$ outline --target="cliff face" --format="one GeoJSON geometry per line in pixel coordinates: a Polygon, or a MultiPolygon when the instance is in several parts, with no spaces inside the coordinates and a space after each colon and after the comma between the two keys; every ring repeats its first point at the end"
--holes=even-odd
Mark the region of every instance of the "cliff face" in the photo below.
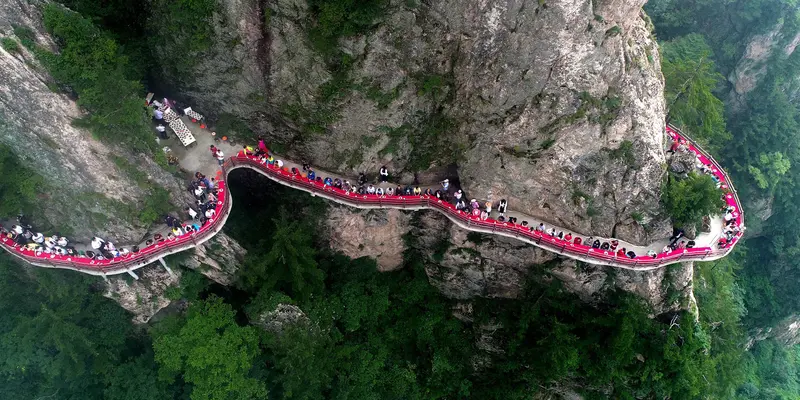
{"type": "MultiPolygon", "coordinates": [[[[70,237],[86,240],[94,235],[100,235],[121,243],[138,241],[146,234],[148,227],[137,220],[137,211],[147,192],[135,189],[139,186],[127,173],[119,168],[120,160],[129,165],[134,165],[145,174],[148,180],[170,191],[173,201],[180,204],[184,194],[183,183],[162,169],[148,157],[136,154],[128,154],[113,146],[93,139],[90,132],[73,124],[82,115],[74,100],[64,94],[53,92],[54,83],[29,50],[20,45],[18,51],[12,53],[0,47],[0,143],[6,145],[29,167],[43,176],[49,185],[45,188],[37,188],[46,214],[31,216],[38,226],[50,224],[55,227],[71,229],[70,237]]],[[[13,0],[0,4],[0,36],[18,40],[13,28],[29,29],[34,33],[36,43],[52,51],[57,50],[41,24],[40,2],[13,0]]]]}
{"type": "MultiPolygon", "coordinates": [[[[375,172],[383,164],[402,182],[412,182],[412,172],[456,164],[460,181],[470,197],[496,200],[507,198],[511,207],[583,234],[614,236],[641,244],[670,234],[670,226],[658,202],[666,164],[663,149],[664,102],[659,53],[640,0],[542,2],[535,0],[509,2],[465,1],[392,1],[369,33],[339,40],[336,50],[348,64],[334,71],[308,35],[316,21],[305,0],[278,0],[261,7],[256,0],[225,0],[209,20],[216,35],[212,46],[196,58],[190,72],[181,75],[179,91],[205,114],[227,120],[235,117],[293,157],[304,158],[321,167],[353,174],[358,171],[375,172]]],[[[450,247],[429,264],[432,282],[449,296],[459,298],[478,296],[516,297],[531,265],[553,261],[553,255],[515,242],[495,238],[478,245],[465,239],[467,234],[435,215],[425,214],[423,228],[411,227],[412,216],[396,211],[361,212],[332,206],[327,229],[331,246],[353,257],[376,256],[382,269],[396,269],[406,248],[402,236],[410,232],[421,241],[426,254],[433,254],[446,243],[450,247]]],[[[551,270],[589,298],[603,288],[611,271],[602,267],[583,267],[558,261],[551,270]]],[[[663,272],[617,277],[619,286],[642,293],[654,304],[663,304],[663,272]]],[[[157,52],[169,52],[171,44],[167,41],[157,46],[157,52]]],[[[433,180],[437,174],[418,174],[419,180],[433,180]]]]}
{"type": "MultiPolygon", "coordinates": [[[[639,244],[669,234],[667,219],[659,205],[661,180],[664,174],[662,86],[658,51],[639,0],[486,2],[481,0],[427,2],[392,1],[369,33],[340,40],[335,51],[348,61],[335,71],[308,38],[315,19],[305,0],[279,0],[264,6],[255,0],[221,0],[209,20],[211,44],[178,69],[162,64],[162,78],[207,116],[241,121],[295,157],[305,157],[318,166],[345,172],[374,171],[385,164],[400,181],[411,182],[412,172],[453,166],[469,196],[484,199],[508,199],[511,207],[584,234],[616,236],[639,244]]],[[[140,237],[146,229],[118,214],[110,204],[141,202],[141,194],[112,160],[113,150],[70,124],[79,114],[72,99],[47,90],[48,78],[28,54],[0,52],[11,96],[1,98],[6,127],[13,126],[0,139],[71,193],[103,193],[111,199],[73,202],[70,207],[52,207],[52,217],[83,228],[82,235],[105,234],[123,239],[140,237]],[[20,142],[33,142],[38,148],[28,149],[20,142]]],[[[367,216],[336,208],[328,230],[332,245],[354,256],[377,255],[383,269],[397,268],[405,247],[402,236],[409,232],[422,240],[417,244],[436,257],[428,271],[434,284],[450,297],[465,298],[476,296],[516,297],[531,265],[554,261],[552,254],[499,238],[476,243],[439,216],[423,214],[423,224],[411,224],[412,216],[397,212],[376,212],[367,216]]],[[[39,25],[36,9],[19,1],[4,5],[3,34],[10,34],[12,23],[34,27],[41,44],[53,47],[39,25]]],[[[148,169],[148,175],[180,198],[180,183],[138,155],[123,155],[148,169]]],[[[173,43],[166,34],[152,47],[156,60],[169,60],[173,43]]],[[[584,274],[574,265],[551,267],[565,277],[584,274]]],[[[149,23],[154,32],[162,32],[159,15],[153,15],[149,23]]],[[[436,174],[418,174],[423,181],[435,178],[436,174]]],[[[597,282],[578,285],[601,287],[597,282]]]]}
{"type": "Polygon", "coordinates": [[[518,209],[585,234],[614,235],[640,244],[669,232],[659,202],[661,179],[664,173],[663,137],[664,109],[659,55],[641,8],[643,1],[488,2],[484,1],[392,2],[371,33],[340,40],[338,49],[350,60],[345,71],[331,72],[307,36],[314,19],[304,0],[280,0],[259,11],[255,1],[222,2],[214,21],[236,30],[238,41],[220,37],[195,67],[183,94],[208,108],[202,111],[210,115],[233,114],[246,121],[255,132],[270,136],[273,142],[292,145],[285,150],[326,168],[348,172],[376,170],[386,164],[397,175],[410,181],[408,172],[457,162],[463,187],[475,197],[505,198],[518,209]],[[224,85],[212,84],[219,75],[231,80],[224,85]],[[636,223],[631,215],[641,216],[645,226],[636,223]],[[235,67],[241,74],[225,73],[235,67]],[[194,89],[210,86],[205,93],[194,89]]]}
{"type": "Polygon", "coordinates": [[[688,308],[697,314],[696,304],[693,294],[693,267],[691,263],[676,265],[652,271],[632,271],[578,262],[512,239],[492,235],[471,233],[456,226],[445,217],[434,211],[408,212],[393,210],[376,210],[362,211],[344,207],[330,207],[327,222],[329,245],[351,257],[371,256],[376,258],[380,269],[386,271],[402,266],[403,256],[408,250],[418,250],[430,281],[444,296],[468,302],[475,297],[502,298],[512,299],[521,296],[529,279],[560,280],[566,289],[590,304],[600,302],[609,291],[621,290],[635,294],[648,302],[656,314],[688,308]]]}
{"type": "MultiPolygon", "coordinates": [[[[148,194],[125,168],[132,168],[150,184],[166,189],[173,204],[184,204],[186,200],[185,181],[164,170],[146,154],[130,154],[126,150],[94,139],[89,131],[75,126],[75,122],[82,114],[73,98],[53,91],[54,82],[30,51],[19,43],[20,39],[15,32],[28,31],[33,34],[36,44],[53,52],[58,49],[41,24],[41,6],[47,2],[12,0],[0,3],[0,36],[17,41],[18,49],[12,52],[0,46],[0,144],[6,145],[29,167],[45,178],[47,186],[38,189],[43,215],[30,215],[36,228],[55,227],[75,242],[86,241],[96,234],[120,244],[139,243],[152,227],[139,221],[138,213],[148,194]]],[[[107,285],[107,296],[116,299],[125,308],[134,312],[136,322],[145,322],[157,311],[170,303],[163,295],[166,288],[177,283],[180,274],[177,265],[173,265],[176,276],[171,276],[159,267],[146,267],[140,273],[142,280],[134,281],[126,276],[113,278],[107,285]]],[[[211,279],[223,284],[230,284],[245,252],[235,241],[221,233],[199,248],[187,253],[180,264],[188,268],[197,269],[211,279]]]]}

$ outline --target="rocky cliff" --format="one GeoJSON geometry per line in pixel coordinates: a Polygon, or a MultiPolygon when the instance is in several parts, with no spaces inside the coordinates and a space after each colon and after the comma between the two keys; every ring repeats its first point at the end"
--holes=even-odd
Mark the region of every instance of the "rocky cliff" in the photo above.
{"type": "MultiPolygon", "coordinates": [[[[670,224],[659,204],[661,184],[666,170],[663,148],[664,100],[659,54],[648,19],[641,10],[644,1],[517,1],[513,2],[461,1],[391,1],[367,33],[339,39],[334,49],[321,50],[310,34],[319,21],[305,0],[281,0],[263,3],[253,0],[221,1],[209,19],[215,40],[192,57],[193,65],[178,76],[165,64],[163,74],[182,84],[175,89],[217,121],[222,133],[237,135],[250,131],[268,137],[277,149],[325,168],[352,174],[358,171],[374,172],[384,164],[402,181],[431,181],[444,175],[430,172],[452,165],[469,197],[509,200],[511,207],[584,234],[615,236],[640,244],[670,234],[670,224]],[[331,63],[331,51],[344,61],[331,63]]],[[[553,261],[553,255],[514,242],[495,238],[477,246],[464,238],[468,235],[434,214],[421,219],[438,227],[411,228],[411,216],[397,211],[364,213],[333,206],[327,228],[331,246],[353,257],[376,256],[382,269],[398,268],[406,247],[403,234],[417,235],[429,255],[445,242],[451,246],[429,270],[432,280],[446,295],[458,298],[477,296],[515,297],[531,265],[553,261]]],[[[613,272],[605,268],[557,262],[551,270],[588,298],[598,292],[613,272]]],[[[654,304],[663,304],[662,272],[619,277],[619,285],[644,294],[654,304]]],[[[168,54],[182,41],[178,38],[154,45],[158,54],[168,54]]],[[[154,16],[150,23],[158,30],[160,19],[154,16]]]]}
{"type": "MultiPolygon", "coordinates": [[[[45,178],[45,186],[36,188],[43,214],[30,216],[37,228],[58,230],[75,242],[87,241],[96,234],[118,243],[138,243],[159,224],[143,223],[138,214],[150,193],[146,188],[155,186],[166,190],[173,205],[186,203],[185,179],[163,169],[146,154],[133,154],[113,144],[96,140],[89,131],[78,126],[75,121],[83,116],[73,97],[61,92],[24,42],[31,39],[30,46],[40,46],[50,51],[59,51],[42,25],[41,11],[45,1],[12,0],[0,3],[0,36],[17,44],[14,48],[0,47],[0,143],[8,148],[29,167],[45,178]]],[[[142,270],[142,280],[134,282],[119,276],[108,283],[107,295],[119,301],[122,306],[136,313],[136,321],[143,322],[170,302],[163,296],[165,289],[178,283],[179,271],[175,268],[176,276],[171,276],[160,268],[148,267],[142,270]]],[[[245,252],[236,242],[222,233],[181,259],[181,266],[198,270],[213,280],[223,284],[231,282],[245,252]]]]}
{"type": "MultiPolygon", "coordinates": [[[[659,204],[665,161],[663,149],[664,102],[658,50],[640,0],[490,2],[479,0],[428,2],[390,0],[372,26],[362,34],[340,38],[326,54],[308,34],[319,22],[306,0],[282,0],[266,3],[250,0],[220,0],[207,17],[201,44],[187,43],[179,32],[168,31],[173,14],[153,14],[148,24],[157,37],[150,48],[161,66],[160,84],[169,87],[231,133],[253,132],[267,136],[276,148],[326,168],[343,172],[374,171],[385,164],[400,181],[437,179],[441,170],[457,176],[470,197],[509,200],[511,207],[583,234],[618,237],[640,244],[669,234],[669,222],[659,204]]],[[[113,150],[70,123],[80,114],[71,98],[49,91],[46,76],[27,52],[17,54],[2,52],[6,80],[23,100],[4,98],[2,111],[16,133],[3,135],[2,140],[54,180],[79,193],[104,193],[83,197],[96,200],[51,209],[70,210],[52,217],[93,232],[135,239],[147,230],[114,211],[111,203],[135,204],[143,194],[125,188],[136,187],[112,159],[113,150]],[[35,144],[33,150],[21,145],[20,137],[35,144]],[[28,120],[30,115],[44,116],[44,122],[28,120]],[[74,221],[83,219],[94,222],[87,227],[74,221]]],[[[437,258],[428,271],[433,282],[447,295],[459,298],[475,296],[515,297],[530,265],[554,261],[551,254],[498,238],[475,244],[439,216],[425,214],[420,225],[401,212],[377,212],[352,218],[352,211],[334,208],[340,217],[331,218],[329,236],[334,247],[354,256],[377,255],[383,269],[398,267],[405,247],[404,234],[418,235],[421,245],[437,258]]],[[[17,0],[5,6],[4,35],[13,35],[13,25],[32,26],[41,45],[54,47],[41,28],[35,7],[17,0]]],[[[170,189],[174,199],[180,199],[179,181],[133,155],[124,155],[133,164],[145,164],[149,178],[170,189]]],[[[602,276],[574,263],[551,268],[565,278],[582,275],[580,286],[601,287],[586,276],[602,276]]]]}
{"type": "Polygon", "coordinates": [[[142,173],[147,181],[167,189],[176,204],[181,204],[184,197],[183,182],[159,167],[151,158],[138,154],[129,154],[111,144],[95,140],[88,130],[76,126],[75,122],[82,114],[74,99],[63,93],[58,92],[55,84],[30,50],[20,44],[24,36],[32,35],[36,45],[56,52],[56,47],[42,26],[41,17],[41,2],[14,0],[0,3],[0,36],[19,43],[15,52],[0,47],[0,144],[6,145],[29,167],[45,178],[48,186],[37,189],[45,214],[31,216],[38,226],[53,226],[76,239],[87,239],[94,235],[99,235],[118,242],[139,242],[151,227],[139,221],[137,211],[147,195],[123,166],[133,166],[142,173]]]}
{"type": "MultiPolygon", "coordinates": [[[[370,33],[341,39],[336,49],[348,61],[334,70],[308,37],[316,21],[305,0],[280,0],[260,9],[254,0],[223,2],[213,18],[216,32],[228,28],[181,79],[191,83],[181,92],[207,114],[244,120],[254,132],[270,136],[276,144],[292,144],[285,150],[327,168],[345,172],[374,171],[386,164],[397,175],[410,181],[409,172],[457,162],[462,184],[474,197],[507,198],[513,207],[585,234],[612,235],[642,244],[668,231],[659,202],[661,180],[664,174],[663,136],[664,108],[658,49],[641,8],[643,1],[522,1],[506,3],[479,1],[412,2],[392,1],[370,33]],[[218,85],[219,76],[225,76],[226,84],[218,85]]],[[[160,51],[169,51],[169,43],[163,43],[160,51]]]]}
{"type": "Polygon", "coordinates": [[[589,264],[562,257],[513,239],[465,231],[453,224],[445,217],[435,211],[407,212],[395,210],[378,210],[360,211],[345,207],[330,207],[327,230],[330,246],[352,257],[371,256],[376,257],[380,270],[391,270],[402,266],[404,254],[409,250],[418,250],[430,281],[445,296],[467,302],[476,297],[516,299],[523,294],[527,282],[532,279],[548,282],[554,279],[561,281],[566,289],[591,304],[601,301],[607,293],[616,289],[633,293],[646,300],[657,314],[682,309],[689,309],[697,313],[693,292],[693,263],[676,265],[652,271],[632,271],[589,264]]]}

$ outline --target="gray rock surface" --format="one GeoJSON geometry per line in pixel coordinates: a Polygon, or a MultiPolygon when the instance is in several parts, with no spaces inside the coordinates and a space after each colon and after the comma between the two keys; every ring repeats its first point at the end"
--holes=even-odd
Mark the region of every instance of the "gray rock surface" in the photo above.
{"type": "Polygon", "coordinates": [[[794,314],[785,318],[773,326],[765,328],[759,328],[749,333],[745,348],[749,350],[757,341],[769,339],[773,339],[787,346],[792,346],[800,344],[800,315],[794,314]]]}
{"type": "Polygon", "coordinates": [[[287,304],[278,304],[275,309],[261,314],[252,324],[268,332],[275,334],[281,334],[288,325],[295,326],[299,324],[308,324],[310,321],[304,312],[300,308],[295,305],[287,304]]]}
{"type": "MultiPolygon", "coordinates": [[[[578,262],[512,239],[484,234],[471,233],[454,225],[445,217],[434,211],[421,211],[408,214],[402,213],[403,218],[387,218],[385,212],[363,211],[334,206],[327,228],[331,247],[353,257],[369,254],[403,254],[409,245],[420,253],[430,282],[445,296],[465,302],[453,312],[465,321],[470,319],[469,301],[477,297],[514,299],[522,295],[526,283],[531,277],[550,276],[562,281],[565,288],[589,303],[597,303],[610,291],[618,289],[635,294],[648,302],[657,314],[675,310],[696,307],[692,289],[693,266],[689,262],[652,271],[630,271],[578,262]],[[375,223],[392,219],[391,227],[375,223]],[[374,238],[375,234],[381,235],[379,240],[374,238]],[[410,240],[401,240],[406,235],[410,240]]],[[[386,270],[382,264],[379,256],[379,269],[386,270]]]]}
{"type": "Polygon", "coordinates": [[[113,276],[106,282],[104,296],[116,301],[121,306],[134,315],[132,321],[136,324],[145,324],[159,311],[167,307],[172,301],[166,297],[166,290],[171,287],[178,287],[181,275],[180,270],[174,269],[172,275],[159,265],[151,265],[138,270],[137,274],[140,279],[134,280],[130,275],[123,275],[113,276]]]}
{"type": "Polygon", "coordinates": [[[335,205],[331,205],[326,220],[328,241],[331,248],[341,251],[346,255],[352,258],[366,257],[375,257],[380,271],[391,271],[402,266],[405,247],[402,237],[408,230],[410,215],[399,210],[375,210],[363,211],[348,207],[335,205]]]}
{"type": "MultiPolygon", "coordinates": [[[[46,214],[31,216],[38,225],[49,225],[71,230],[71,237],[78,240],[86,240],[94,235],[99,235],[119,243],[138,242],[150,228],[137,219],[137,210],[147,194],[123,171],[114,163],[114,157],[121,157],[146,174],[148,180],[167,189],[175,202],[179,203],[185,194],[181,189],[183,184],[148,158],[141,155],[128,154],[115,147],[93,139],[89,131],[74,126],[73,121],[83,115],[74,100],[63,94],[53,92],[54,82],[40,65],[32,53],[20,45],[21,53],[11,53],[0,47],[0,143],[8,146],[25,164],[41,174],[47,181],[48,187],[37,188],[46,214]]],[[[35,33],[37,44],[54,51],[55,47],[41,24],[40,6],[44,1],[11,0],[0,3],[0,36],[18,39],[14,34],[14,26],[28,27],[35,33]]]]}
{"type": "MultiPolygon", "coordinates": [[[[343,172],[375,171],[384,163],[397,172],[458,162],[462,183],[476,197],[507,198],[516,208],[583,234],[612,236],[618,224],[629,224],[633,213],[645,215],[647,221],[665,221],[659,202],[661,179],[664,173],[663,134],[664,115],[663,88],[658,50],[641,11],[642,0],[588,2],[581,0],[542,3],[536,0],[510,2],[460,1],[423,2],[412,7],[406,1],[394,1],[371,33],[341,40],[339,48],[353,60],[345,82],[333,100],[322,99],[319,89],[333,78],[306,35],[312,21],[304,0],[283,0],[269,4],[268,25],[256,34],[255,0],[243,0],[226,4],[216,22],[235,29],[241,43],[226,51],[216,50],[198,62],[190,79],[197,87],[215,86],[214,94],[190,89],[182,91],[197,104],[209,103],[206,113],[229,113],[242,118],[258,133],[268,135],[273,142],[292,145],[287,151],[326,168],[343,172]],[[249,74],[224,73],[230,68],[264,72],[263,84],[249,74]],[[205,75],[228,77],[237,81],[220,86],[205,75]],[[264,102],[259,106],[249,93],[263,95],[264,102]],[[309,133],[323,126],[324,135],[309,133]]],[[[621,238],[641,244],[670,233],[661,229],[625,230],[621,238]]],[[[230,30],[217,39],[218,47],[231,35],[230,30]]]]}
{"type": "Polygon", "coordinates": [[[234,282],[236,274],[242,263],[247,252],[240,244],[223,232],[219,232],[208,241],[192,249],[178,254],[168,260],[168,264],[171,268],[182,267],[191,269],[201,273],[211,280],[222,285],[230,285],[234,282]]]}

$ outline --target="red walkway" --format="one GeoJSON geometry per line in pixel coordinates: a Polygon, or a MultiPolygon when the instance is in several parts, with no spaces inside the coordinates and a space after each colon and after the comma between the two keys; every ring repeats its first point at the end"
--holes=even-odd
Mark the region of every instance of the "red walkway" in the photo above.
{"type": "MultiPolygon", "coordinates": [[[[276,167],[262,164],[253,157],[238,155],[229,158],[222,167],[224,179],[233,169],[246,168],[254,170],[283,185],[302,190],[338,203],[359,208],[429,209],[438,211],[462,228],[472,231],[499,235],[517,239],[555,253],[590,263],[636,270],[649,270],[684,261],[710,261],[726,256],[742,236],[741,232],[723,249],[712,247],[698,247],[690,249],[680,249],[653,257],[642,255],[632,258],[618,256],[615,252],[596,249],[581,244],[577,245],[525,227],[491,219],[484,220],[455,209],[454,205],[430,196],[381,196],[350,193],[306,179],[276,167]]],[[[165,256],[192,248],[208,240],[221,230],[232,207],[232,199],[225,182],[221,179],[218,185],[220,194],[215,216],[198,231],[178,237],[173,240],[164,239],[125,257],[118,257],[111,260],[95,260],[80,256],[61,256],[32,251],[18,245],[11,239],[4,237],[0,238],[0,247],[26,262],[41,267],[70,269],[90,274],[103,276],[130,272],[156,261],[165,256]]],[[[671,127],[666,128],[671,137],[685,138],[689,143],[689,150],[697,154],[703,163],[714,167],[713,174],[720,180],[728,206],[733,207],[737,225],[743,228],[744,220],[739,199],[728,176],[715,160],[695,143],[671,127]]]]}

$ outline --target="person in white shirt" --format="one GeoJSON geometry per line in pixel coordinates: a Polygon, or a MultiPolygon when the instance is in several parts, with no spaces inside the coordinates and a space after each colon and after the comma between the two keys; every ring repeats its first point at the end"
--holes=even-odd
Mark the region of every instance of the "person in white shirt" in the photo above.
{"type": "Polygon", "coordinates": [[[444,191],[447,191],[449,188],[449,179],[446,179],[441,182],[444,191]]]}
{"type": "Polygon", "coordinates": [[[154,119],[157,120],[162,120],[163,118],[163,113],[162,111],[158,109],[154,109],[153,116],[154,119]]]}
{"type": "Polygon", "coordinates": [[[215,213],[216,213],[215,209],[211,208],[212,209],[208,209],[205,213],[205,217],[210,219],[210,218],[214,217],[215,213]]]}
{"type": "Polygon", "coordinates": [[[507,202],[506,199],[501,199],[499,205],[497,209],[501,216],[502,216],[505,214],[507,206],[507,202]]]}
{"type": "Polygon", "coordinates": [[[32,239],[35,243],[42,244],[44,240],[44,237],[42,233],[38,232],[37,233],[33,235],[32,239]]]}
{"type": "Polygon", "coordinates": [[[49,249],[51,249],[56,246],[56,240],[52,237],[46,237],[44,241],[44,245],[49,249]]]}
{"type": "Polygon", "coordinates": [[[100,249],[103,245],[106,242],[98,237],[94,237],[91,241],[91,247],[96,250],[100,249]]]}
{"type": "Polygon", "coordinates": [[[196,219],[198,214],[194,209],[190,207],[186,207],[185,210],[189,215],[192,220],[196,219]]]}
{"type": "Polygon", "coordinates": [[[159,124],[155,128],[158,133],[159,137],[162,139],[167,139],[166,131],[166,127],[163,125],[159,124]]]}
{"type": "Polygon", "coordinates": [[[221,150],[217,149],[216,154],[215,154],[217,159],[220,166],[223,165],[224,161],[224,154],[221,150]]]}
{"type": "Polygon", "coordinates": [[[58,246],[65,247],[68,245],[68,240],[64,237],[59,237],[56,243],[57,243],[58,246]]]}
{"type": "Polygon", "coordinates": [[[367,188],[367,193],[370,194],[375,194],[376,190],[374,186],[371,183],[367,188]]]}
{"type": "Polygon", "coordinates": [[[379,172],[380,174],[380,178],[381,182],[387,182],[389,174],[387,169],[386,166],[382,166],[384,167],[381,167],[379,172]]]}

